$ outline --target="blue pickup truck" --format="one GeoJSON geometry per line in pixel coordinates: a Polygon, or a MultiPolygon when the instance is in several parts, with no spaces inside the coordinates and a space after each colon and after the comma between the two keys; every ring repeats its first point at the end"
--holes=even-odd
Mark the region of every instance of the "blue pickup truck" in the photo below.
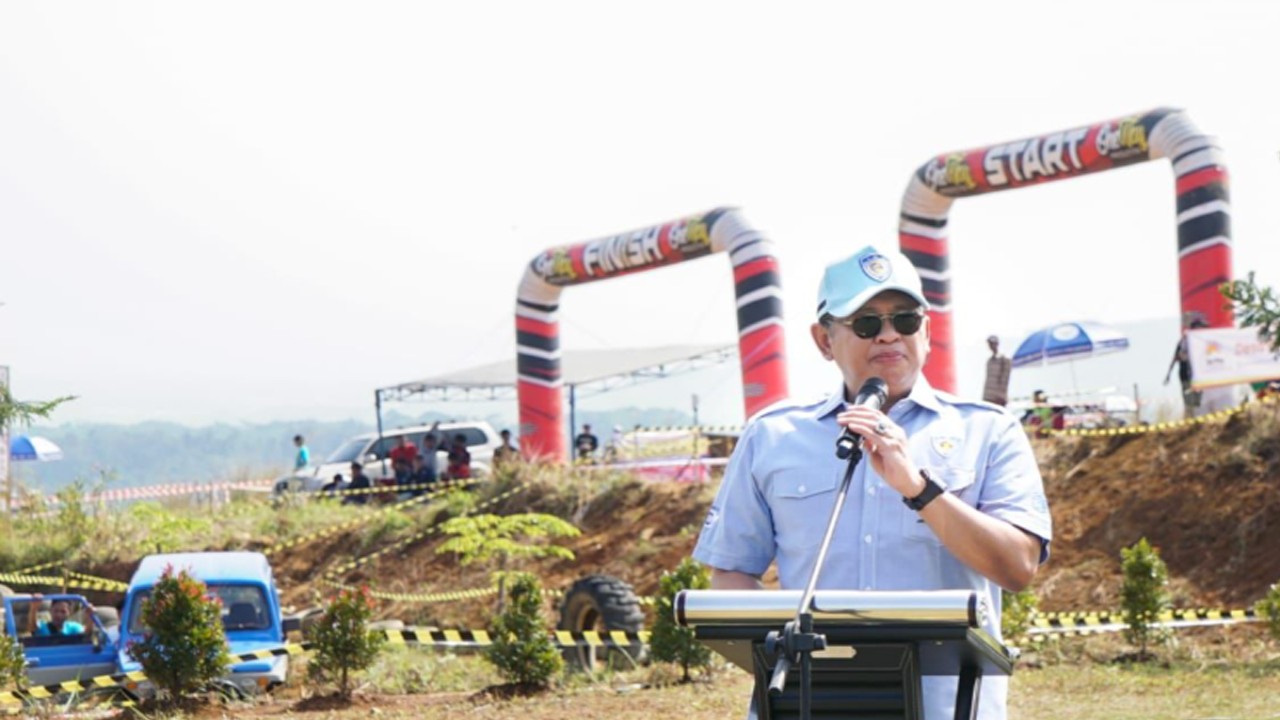
{"type": "MultiPolygon", "coordinates": [[[[211,593],[221,599],[222,619],[231,654],[235,655],[284,646],[285,638],[279,595],[268,560],[263,554],[254,552],[199,552],[151,555],[141,561],[130,582],[121,615],[120,640],[118,646],[118,666],[120,673],[141,670],[140,665],[128,652],[129,643],[141,641],[146,630],[142,622],[141,606],[166,569],[183,570],[206,585],[211,593]]],[[[289,666],[288,655],[280,655],[264,660],[253,660],[232,665],[228,676],[223,679],[227,689],[249,695],[268,690],[285,682],[289,666]]],[[[150,688],[145,684],[137,689],[140,694],[150,694],[150,688]]]]}
{"type": "Polygon", "coordinates": [[[84,596],[72,594],[12,595],[3,598],[3,629],[5,634],[19,641],[26,663],[26,674],[31,685],[49,685],[113,674],[116,670],[116,647],[115,628],[107,629],[84,596]]]}

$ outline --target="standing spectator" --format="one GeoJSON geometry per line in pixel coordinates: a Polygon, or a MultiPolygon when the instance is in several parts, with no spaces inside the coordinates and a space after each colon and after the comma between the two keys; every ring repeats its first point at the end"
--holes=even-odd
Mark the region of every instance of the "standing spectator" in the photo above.
{"type": "Polygon", "coordinates": [[[423,468],[423,472],[430,478],[429,482],[435,482],[440,476],[439,468],[438,441],[436,434],[430,431],[423,439],[423,448],[421,456],[423,468]]]}
{"type": "Polygon", "coordinates": [[[502,429],[499,434],[503,443],[493,451],[493,461],[495,469],[519,460],[519,453],[518,449],[514,447],[511,441],[511,432],[507,429],[502,429]]]}
{"type": "Polygon", "coordinates": [[[389,456],[393,463],[402,463],[407,467],[411,466],[414,457],[418,456],[418,448],[408,435],[402,435],[399,444],[389,452],[389,456]]]}
{"type": "MultiPolygon", "coordinates": [[[[363,472],[362,464],[353,461],[350,466],[351,474],[351,481],[346,489],[354,491],[361,490],[366,490],[372,487],[372,482],[363,472]]],[[[350,504],[357,504],[362,505],[367,504],[369,497],[367,493],[355,493],[344,497],[343,502],[350,504]]]]}
{"type": "Polygon", "coordinates": [[[310,464],[310,457],[309,450],[302,435],[294,435],[293,442],[297,450],[295,458],[295,472],[300,471],[310,464]]]}
{"type": "Polygon", "coordinates": [[[466,479],[471,478],[471,457],[466,444],[466,436],[462,434],[456,434],[448,453],[448,465],[446,473],[449,480],[466,479]]]}
{"type": "Polygon", "coordinates": [[[621,425],[615,425],[607,445],[604,452],[604,458],[607,463],[613,463],[621,460],[624,452],[625,434],[621,425]]]}
{"type": "Polygon", "coordinates": [[[1011,370],[1011,359],[999,353],[999,340],[997,336],[992,335],[986,340],[991,351],[991,357],[987,360],[986,377],[983,393],[983,400],[1003,407],[1007,405],[1008,399],[1008,387],[1011,370]]]}
{"type": "Polygon", "coordinates": [[[1196,390],[1192,389],[1192,369],[1190,360],[1187,333],[1189,329],[1198,329],[1207,327],[1207,323],[1199,318],[1194,318],[1184,330],[1177,344],[1163,383],[1168,386],[1173,369],[1177,366],[1181,385],[1184,408],[1184,418],[1188,419],[1195,416],[1201,402],[1201,392],[1196,390]]]}
{"type": "Polygon", "coordinates": [[[592,428],[591,424],[584,424],[582,432],[575,439],[575,445],[578,461],[590,461],[594,458],[594,454],[598,448],[599,444],[598,437],[591,432],[592,428]]]}

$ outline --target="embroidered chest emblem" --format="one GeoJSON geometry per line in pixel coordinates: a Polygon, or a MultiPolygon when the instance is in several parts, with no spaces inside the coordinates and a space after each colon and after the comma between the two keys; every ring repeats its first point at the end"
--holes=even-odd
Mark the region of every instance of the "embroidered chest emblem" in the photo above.
{"type": "Polygon", "coordinates": [[[950,457],[959,446],[961,438],[954,436],[936,435],[931,437],[931,446],[935,453],[944,458],[950,457]]]}

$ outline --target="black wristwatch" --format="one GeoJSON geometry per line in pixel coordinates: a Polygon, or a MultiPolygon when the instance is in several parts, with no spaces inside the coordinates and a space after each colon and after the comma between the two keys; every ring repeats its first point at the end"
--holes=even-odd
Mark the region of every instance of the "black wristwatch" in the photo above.
{"type": "Polygon", "coordinates": [[[925,486],[922,492],[914,498],[903,497],[903,501],[905,505],[913,510],[918,512],[922,510],[932,501],[937,497],[945,492],[944,488],[933,479],[928,471],[924,469],[920,469],[920,474],[925,482],[925,486]]]}

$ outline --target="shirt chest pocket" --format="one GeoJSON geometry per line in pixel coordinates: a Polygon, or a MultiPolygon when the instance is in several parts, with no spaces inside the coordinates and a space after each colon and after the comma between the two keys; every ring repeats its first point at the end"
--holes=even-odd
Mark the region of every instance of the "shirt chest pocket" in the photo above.
{"type": "Polygon", "coordinates": [[[781,472],[772,485],[769,498],[774,522],[776,541],[785,549],[809,548],[820,544],[831,511],[839,481],[838,477],[820,477],[811,472],[797,472],[781,472]]]}
{"type": "MultiPolygon", "coordinates": [[[[971,506],[976,507],[977,495],[976,472],[970,468],[941,466],[927,466],[926,469],[934,480],[944,487],[945,492],[952,495],[971,506]]],[[[940,544],[939,538],[917,512],[900,503],[902,508],[902,534],[905,539],[940,544]]]]}

